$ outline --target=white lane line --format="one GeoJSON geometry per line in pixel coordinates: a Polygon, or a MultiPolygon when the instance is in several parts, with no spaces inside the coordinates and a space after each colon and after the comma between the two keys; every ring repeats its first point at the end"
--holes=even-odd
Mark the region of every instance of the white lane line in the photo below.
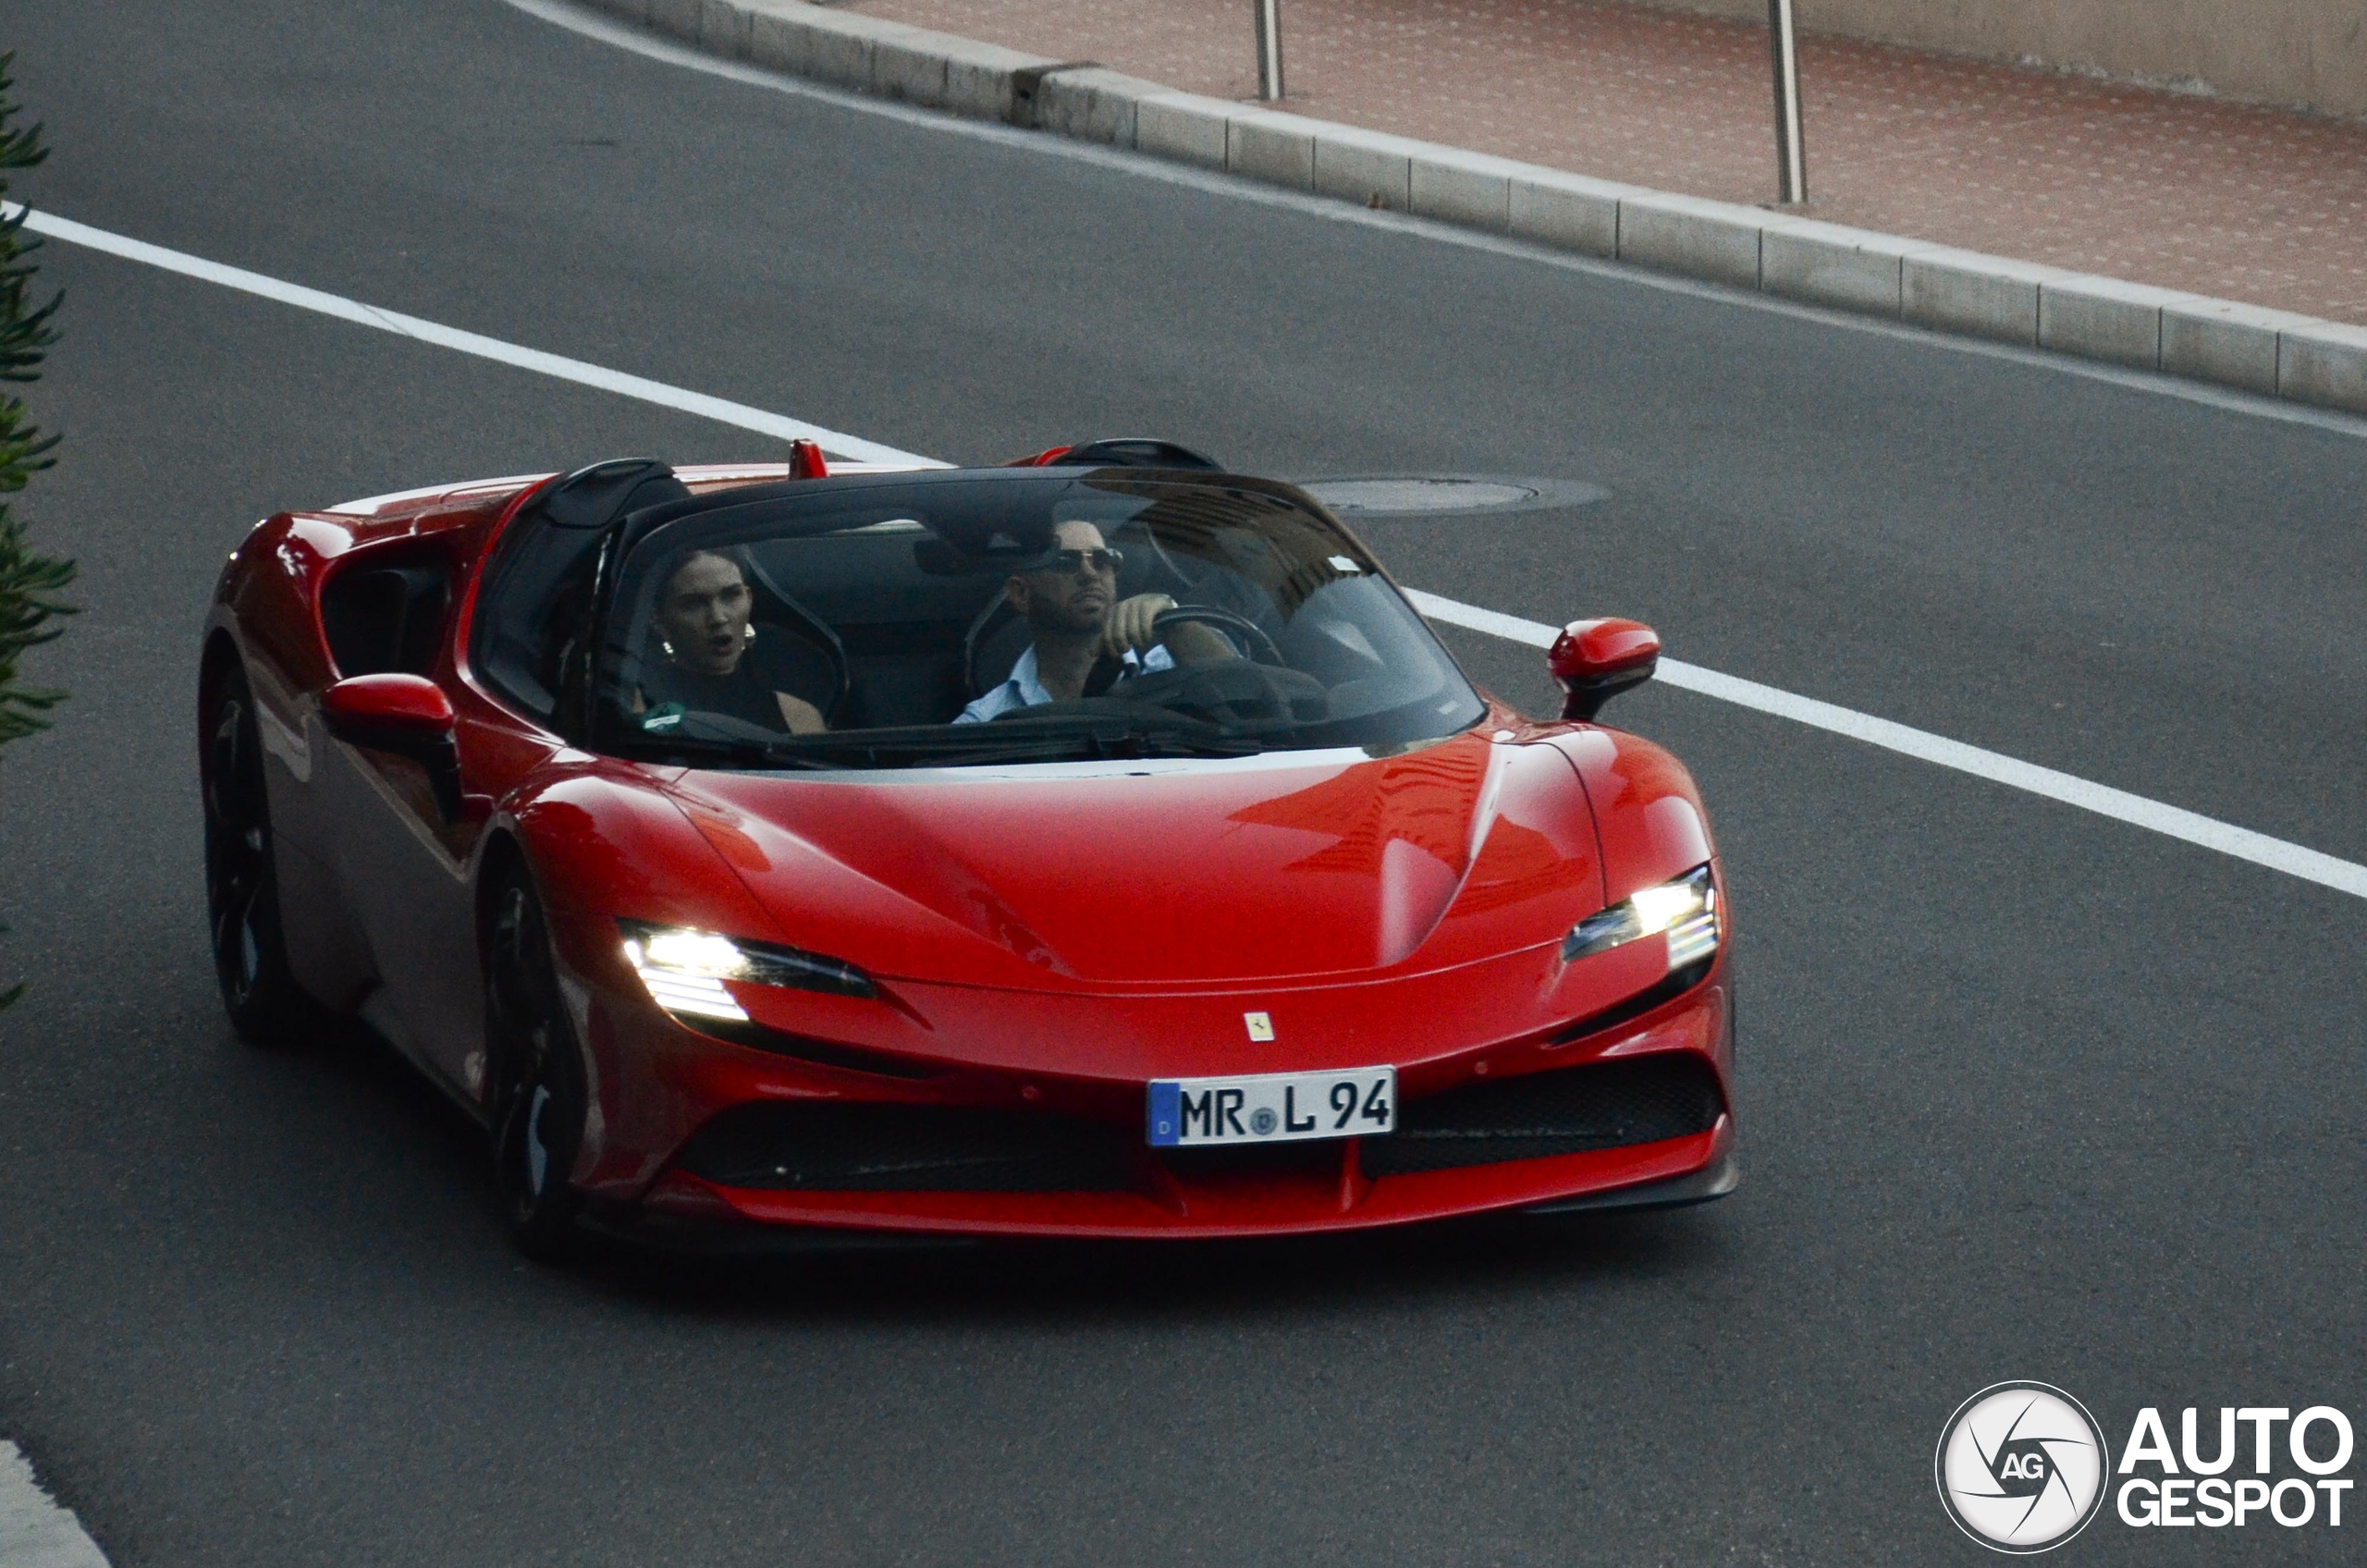
{"type": "Polygon", "coordinates": [[[13,1443],[0,1439],[0,1568],[108,1568],[107,1561],[71,1511],[59,1506],[39,1488],[29,1464],[13,1443]]]}
{"type": "MultiPolygon", "coordinates": [[[[789,440],[811,439],[831,454],[866,462],[931,462],[886,446],[748,406],[421,319],[141,241],[37,211],[26,217],[25,227],[35,233],[409,338],[789,440]]],[[[11,218],[23,210],[18,203],[6,202],[0,206],[11,218]]]]}
{"type": "MultiPolygon", "coordinates": [[[[2110,817],[2350,894],[2367,899],[2367,867],[2164,803],[1900,724],[1665,657],[1657,677],[1671,685],[1796,721],[2110,817]]],[[[865,461],[944,463],[699,393],[442,326],[35,212],[25,222],[35,232],[342,319],[766,434],[816,440],[830,451],[865,461]]],[[[1426,616],[1531,646],[1548,647],[1559,631],[1553,627],[1409,588],[1407,594],[1426,616]]]]}
{"type": "MultiPolygon", "coordinates": [[[[1667,684],[1779,717],[2067,804],[2366,899],[2367,867],[2131,793],[1882,718],[1680,661],[1662,658],[1655,678],[1667,684]]],[[[1539,648],[1550,647],[1561,629],[1410,589],[1406,594],[1427,617],[1539,648]]]]}

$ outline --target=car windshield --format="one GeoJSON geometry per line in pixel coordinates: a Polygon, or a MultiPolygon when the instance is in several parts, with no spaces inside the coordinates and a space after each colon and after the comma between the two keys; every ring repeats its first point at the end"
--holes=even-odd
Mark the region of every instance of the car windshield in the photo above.
{"type": "Polygon", "coordinates": [[[1394,748],[1462,731],[1484,717],[1484,703],[1367,553],[1311,499],[1284,484],[1223,476],[1104,470],[808,481],[659,507],[626,520],[592,680],[595,741],[604,750],[707,766],[840,769],[1155,756],[1227,755],[1326,747],[1394,748]]]}

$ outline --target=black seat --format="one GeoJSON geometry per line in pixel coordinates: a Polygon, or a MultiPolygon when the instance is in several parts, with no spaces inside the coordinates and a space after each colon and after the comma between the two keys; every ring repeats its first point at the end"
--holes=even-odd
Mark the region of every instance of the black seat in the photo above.
{"type": "Polygon", "coordinates": [[[1020,655],[1030,644],[1032,636],[1026,625],[1018,619],[1006,598],[999,593],[986,604],[964,634],[964,687],[972,699],[981,696],[1007,680],[1020,655]]]}
{"type": "Polygon", "coordinates": [[[854,687],[848,706],[850,725],[856,728],[890,728],[943,723],[971,699],[963,683],[964,621],[933,619],[878,623],[847,629],[854,687]]]}
{"type": "Polygon", "coordinates": [[[733,553],[754,592],[755,605],[751,619],[760,638],[774,637],[796,652],[794,661],[801,670],[810,670],[813,691],[796,691],[789,693],[811,704],[832,729],[844,726],[852,685],[847,651],[836,631],[791,595],[748,552],[733,553]]]}

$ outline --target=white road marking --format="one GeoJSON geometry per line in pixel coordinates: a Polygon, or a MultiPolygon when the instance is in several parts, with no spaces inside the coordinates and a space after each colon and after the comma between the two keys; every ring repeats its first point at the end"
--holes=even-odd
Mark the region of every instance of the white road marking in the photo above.
{"type": "MultiPolygon", "coordinates": [[[[2367,866],[2082,778],[1850,709],[1664,657],[1657,678],[1673,686],[1785,718],[2070,805],[2359,897],[2367,898],[2367,866]]],[[[41,234],[344,320],[782,438],[814,438],[829,451],[867,461],[947,465],[930,459],[703,394],[444,326],[35,212],[25,226],[41,234]]],[[[1439,620],[1537,647],[1550,646],[1560,629],[1411,588],[1407,594],[1425,614],[1439,620]]]]}
{"type": "MultiPolygon", "coordinates": [[[[26,217],[25,227],[42,235],[415,340],[786,439],[811,439],[829,453],[865,461],[925,461],[882,445],[748,406],[421,319],[102,230],[36,211],[26,217]]],[[[23,210],[17,202],[0,203],[11,217],[23,210]]]]}
{"type": "Polygon", "coordinates": [[[0,1439],[0,1568],[108,1568],[107,1560],[81,1526],[74,1513],[58,1505],[40,1488],[26,1460],[13,1443],[0,1439]]]}
{"type": "MultiPolygon", "coordinates": [[[[1789,719],[2113,818],[2349,894],[2367,899],[2367,867],[2177,807],[1910,727],[1664,656],[1654,677],[1666,684],[1789,719]]],[[[1407,595],[1427,617],[1539,648],[1550,647],[1561,629],[1408,588],[1407,595]]]]}

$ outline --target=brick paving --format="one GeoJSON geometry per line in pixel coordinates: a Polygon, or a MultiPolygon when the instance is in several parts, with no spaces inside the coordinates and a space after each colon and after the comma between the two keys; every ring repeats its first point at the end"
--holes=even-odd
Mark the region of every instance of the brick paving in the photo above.
{"type": "MultiPolygon", "coordinates": [[[[2367,122],[2253,108],[2189,95],[1811,35],[1802,44],[1811,215],[1838,223],[2354,323],[2367,323],[2367,122]]],[[[1585,0],[1283,0],[1290,110],[1662,190],[1743,202],[1772,202],[1774,176],[1767,37],[1764,27],[1585,0]]],[[[1212,97],[1255,99],[1255,61],[1249,0],[861,0],[849,8],[1065,60],[1085,59],[1212,97]]]]}

